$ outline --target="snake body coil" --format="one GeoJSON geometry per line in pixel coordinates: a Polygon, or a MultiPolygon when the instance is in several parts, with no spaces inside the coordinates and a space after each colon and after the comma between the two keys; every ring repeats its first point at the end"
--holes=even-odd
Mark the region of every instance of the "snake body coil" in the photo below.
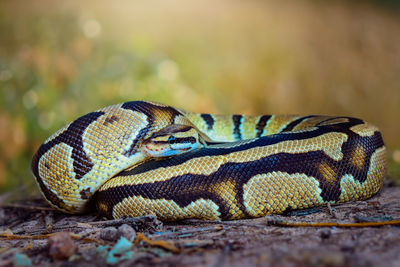
{"type": "Polygon", "coordinates": [[[321,205],[369,198],[381,189],[386,171],[386,151],[381,134],[376,127],[359,119],[346,117],[274,115],[253,116],[197,114],[150,102],[134,101],[107,107],[83,116],[56,132],[42,144],[32,160],[32,170],[43,195],[52,206],[67,213],[79,213],[85,211],[93,201],[100,212],[108,217],[137,216],[153,213],[163,220],[175,220],[187,218],[216,219],[237,219],[263,216],[272,213],[280,213],[292,209],[299,209],[321,205]]]}

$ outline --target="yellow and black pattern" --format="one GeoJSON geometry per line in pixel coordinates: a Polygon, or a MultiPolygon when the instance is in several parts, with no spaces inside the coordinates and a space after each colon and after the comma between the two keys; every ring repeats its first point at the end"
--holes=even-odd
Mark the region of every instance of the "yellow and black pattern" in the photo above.
{"type": "Polygon", "coordinates": [[[82,212],[95,192],[95,202],[99,211],[107,217],[138,216],[152,213],[164,220],[176,220],[188,218],[215,219],[235,219],[257,217],[272,213],[281,213],[287,210],[305,208],[324,204],[366,199],[376,193],[382,186],[386,170],[386,151],[379,129],[359,119],[346,117],[274,115],[253,116],[197,114],[154,103],[137,101],[107,107],[79,118],[56,133],[41,146],[32,161],[32,170],[44,196],[54,207],[69,213],[82,212]],[[166,146],[170,140],[205,143],[186,153],[160,158],[153,158],[148,152],[148,147],[166,146]],[[182,137],[170,139],[167,134],[181,131],[182,137]],[[152,146],[147,145],[154,139],[152,146]]]}

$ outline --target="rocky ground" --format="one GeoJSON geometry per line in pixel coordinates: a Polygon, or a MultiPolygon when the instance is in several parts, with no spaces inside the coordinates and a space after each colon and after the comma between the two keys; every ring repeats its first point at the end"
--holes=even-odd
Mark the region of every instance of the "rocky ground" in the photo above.
{"type": "Polygon", "coordinates": [[[136,265],[167,266],[247,266],[251,265],[270,266],[400,266],[400,224],[374,227],[357,224],[364,227],[343,227],[347,223],[381,222],[400,219],[400,187],[385,185],[382,191],[371,200],[294,212],[284,215],[276,215],[258,219],[221,222],[186,221],[175,223],[162,223],[153,216],[109,221],[105,221],[95,215],[75,216],[58,213],[47,206],[44,201],[39,199],[28,203],[0,204],[0,266],[29,266],[37,265],[74,266],[78,265],[93,266],[108,264],[126,266],[136,265]],[[332,222],[340,225],[326,227],[294,227],[295,222],[332,222]]]}

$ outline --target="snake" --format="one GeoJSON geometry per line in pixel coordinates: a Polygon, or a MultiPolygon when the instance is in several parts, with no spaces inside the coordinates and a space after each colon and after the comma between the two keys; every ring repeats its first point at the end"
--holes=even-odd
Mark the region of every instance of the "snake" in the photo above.
{"type": "Polygon", "coordinates": [[[109,218],[133,217],[154,214],[161,220],[172,221],[187,219],[218,220],[229,220],[261,217],[271,214],[280,214],[290,211],[344,202],[364,200],[374,196],[382,187],[387,168],[386,150],[381,133],[377,127],[361,119],[343,116],[306,115],[219,115],[191,112],[158,103],[145,101],[131,101],[109,106],[79,117],[50,136],[39,148],[32,159],[31,168],[41,193],[51,206],[65,213],[80,214],[96,208],[100,215],[109,218]]]}

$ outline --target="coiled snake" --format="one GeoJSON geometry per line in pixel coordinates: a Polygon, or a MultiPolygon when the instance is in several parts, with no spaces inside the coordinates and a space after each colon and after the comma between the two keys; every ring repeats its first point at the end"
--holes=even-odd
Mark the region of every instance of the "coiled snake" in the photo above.
{"type": "Polygon", "coordinates": [[[215,219],[229,220],[264,216],[271,213],[281,213],[288,210],[305,208],[321,205],[369,198],[381,189],[386,171],[386,151],[381,134],[376,127],[359,119],[347,117],[275,115],[254,116],[198,114],[151,102],[135,101],[107,107],[80,117],[55,133],[40,146],[32,161],[32,169],[43,196],[53,207],[68,213],[82,213],[94,203],[100,212],[110,218],[155,214],[162,220],[176,220],[188,218],[215,219]]]}

